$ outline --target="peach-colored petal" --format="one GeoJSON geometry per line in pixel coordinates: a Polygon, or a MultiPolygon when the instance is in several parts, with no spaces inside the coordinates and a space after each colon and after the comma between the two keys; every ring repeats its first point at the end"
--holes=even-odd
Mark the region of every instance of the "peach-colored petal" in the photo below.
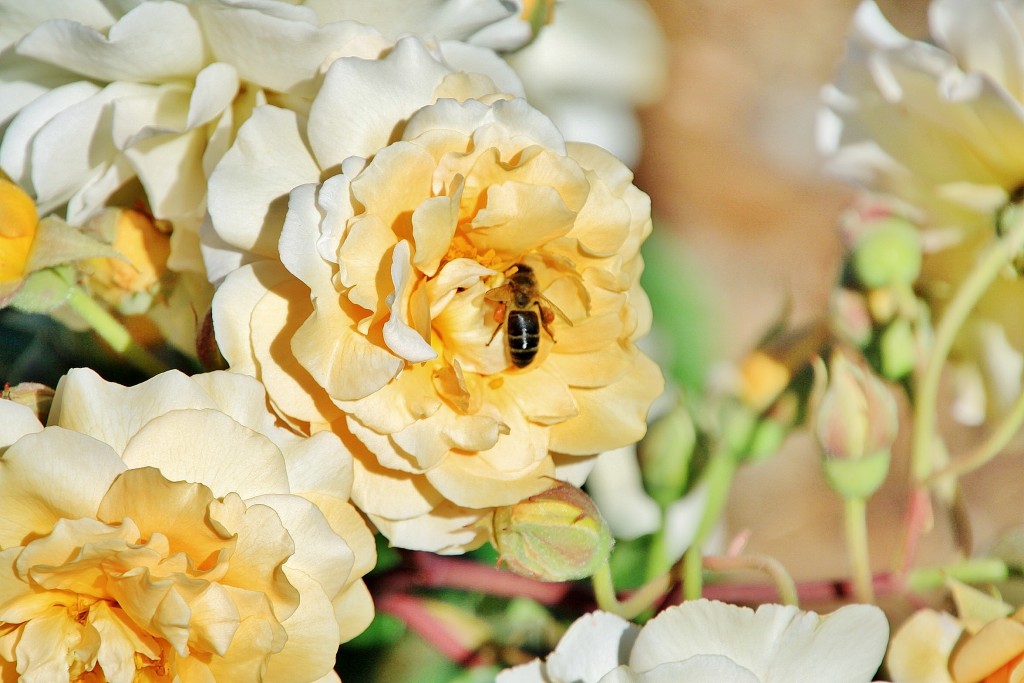
{"type": "Polygon", "coordinates": [[[472,224],[471,240],[481,250],[493,249],[496,253],[511,256],[527,252],[532,247],[543,244],[565,234],[571,229],[575,216],[565,205],[559,193],[551,187],[527,185],[511,181],[490,186],[486,191],[486,206],[478,212],[472,224]]]}
{"type": "Polygon", "coordinates": [[[25,405],[6,400],[0,400],[0,449],[7,447],[16,441],[24,435],[41,431],[43,427],[33,410],[25,405]]]}
{"type": "Polygon", "coordinates": [[[294,540],[282,524],[279,516],[272,508],[262,505],[247,506],[234,494],[224,498],[223,503],[211,502],[209,516],[211,521],[225,530],[237,534],[237,542],[232,552],[228,568],[220,582],[227,585],[257,593],[269,600],[277,619],[286,619],[295,609],[301,597],[284,575],[283,566],[288,557],[295,552],[294,540]]]}
{"type": "Polygon", "coordinates": [[[252,311],[268,289],[276,286],[287,279],[287,273],[279,263],[263,260],[246,265],[231,272],[219,286],[213,298],[211,310],[215,335],[220,352],[234,371],[258,377],[251,337],[251,319],[252,311]]]}
{"type": "MultiPolygon", "coordinates": [[[[390,255],[399,239],[381,217],[372,213],[365,213],[350,222],[345,240],[339,250],[339,279],[342,285],[349,288],[346,298],[354,304],[371,313],[384,309],[384,299],[391,291],[386,280],[379,281],[382,261],[390,255]]],[[[369,316],[364,315],[354,318],[358,320],[369,316]]]]}
{"type": "Polygon", "coordinates": [[[112,482],[126,467],[110,446],[84,435],[57,428],[26,435],[9,447],[0,459],[0,490],[3,494],[5,512],[0,517],[0,548],[21,545],[28,536],[48,533],[60,518],[94,517],[101,500],[112,482]]]}
{"type": "Polygon", "coordinates": [[[551,427],[551,449],[568,454],[587,455],[632,443],[640,439],[646,431],[646,415],[652,401],[662,391],[664,384],[660,369],[653,361],[638,353],[636,357],[634,370],[621,380],[604,387],[589,389],[577,389],[573,394],[580,407],[580,415],[551,427]]]}
{"type": "Polygon", "coordinates": [[[411,288],[413,275],[409,242],[403,239],[395,247],[392,254],[391,275],[394,290],[387,298],[385,302],[391,310],[382,332],[385,344],[395,354],[409,363],[420,363],[437,358],[437,352],[431,347],[429,337],[429,324],[424,332],[409,325],[417,319],[424,320],[426,315],[418,315],[410,311],[411,288]]]}
{"type": "Polygon", "coordinates": [[[513,398],[525,417],[532,422],[545,425],[553,425],[578,415],[579,411],[572,393],[564,380],[547,369],[547,365],[533,369],[527,373],[509,373],[505,375],[503,387],[513,398]]]}
{"type": "MultiPolygon", "coordinates": [[[[311,313],[297,329],[291,339],[291,352],[308,375],[315,380],[315,387],[322,387],[334,400],[343,401],[362,398],[384,387],[404,366],[404,361],[353,329],[353,322],[335,302],[317,301],[311,313]]],[[[282,298],[273,304],[277,310],[271,310],[268,301],[266,313],[268,320],[279,319],[283,308],[289,312],[297,308],[294,302],[289,306],[289,300],[282,298]]],[[[306,314],[305,305],[300,313],[306,314]]],[[[324,417],[330,416],[324,410],[324,417]]],[[[312,388],[308,391],[320,391],[312,388]]],[[[294,400],[301,398],[301,393],[294,400]]]]}
{"type": "Polygon", "coordinates": [[[245,498],[267,493],[289,493],[289,485],[283,457],[276,445],[264,436],[242,426],[219,411],[171,411],[149,421],[129,440],[122,458],[129,467],[155,466],[168,479],[204,483],[219,497],[234,492],[245,498]],[[188,433],[188,439],[179,438],[188,433]]]}
{"type": "Polygon", "coordinates": [[[172,540],[171,552],[183,552],[200,563],[215,558],[220,551],[233,548],[235,542],[231,537],[232,531],[214,527],[206,521],[206,511],[214,497],[209,488],[199,483],[170,482],[153,467],[126,471],[112,485],[95,512],[96,518],[114,526],[127,518],[139,529],[142,537],[147,538],[156,532],[172,540]]]}
{"type": "Polygon", "coordinates": [[[347,584],[354,562],[354,554],[345,541],[336,534],[321,511],[309,501],[298,496],[265,495],[246,500],[248,505],[266,505],[275,511],[291,537],[309,539],[309,543],[296,548],[285,564],[286,572],[301,572],[319,583],[322,591],[328,596],[333,596],[347,584]]]}
{"type": "Polygon", "coordinates": [[[398,547],[435,552],[441,554],[457,554],[479,546],[488,538],[489,532],[480,520],[486,516],[479,511],[469,510],[457,506],[449,502],[444,502],[426,514],[408,519],[390,519],[373,515],[369,515],[374,525],[398,547]]]}
{"type": "Polygon", "coordinates": [[[434,414],[441,408],[442,403],[432,390],[432,370],[424,365],[407,368],[394,380],[368,396],[357,401],[339,401],[338,406],[371,429],[383,434],[398,432],[418,420],[434,414]]]}
{"type": "Polygon", "coordinates": [[[376,549],[374,535],[364,519],[354,506],[333,496],[329,493],[310,493],[302,495],[321,511],[336,534],[342,538],[354,554],[354,563],[348,577],[348,583],[357,583],[356,577],[361,577],[373,569],[376,563],[376,549]]]}
{"type": "Polygon", "coordinates": [[[315,492],[323,492],[340,500],[348,500],[354,476],[351,456],[345,449],[338,436],[328,431],[323,431],[306,438],[296,439],[293,445],[282,448],[285,460],[291,492],[302,496],[315,492]]]}
{"type": "MultiPolygon", "coordinates": [[[[312,371],[321,369],[311,361],[321,360],[314,356],[307,365],[300,349],[304,343],[309,343],[305,331],[311,328],[325,334],[328,330],[313,326],[317,319],[309,301],[308,292],[301,282],[290,280],[265,293],[251,312],[250,326],[253,356],[260,367],[260,378],[275,405],[286,414],[307,422],[327,423],[335,419],[338,413],[323,388],[325,384],[316,381],[312,371]],[[284,333],[278,331],[279,325],[284,327],[284,333]]],[[[325,360],[336,361],[335,348],[323,339],[312,342],[319,345],[325,360]]]]}
{"type": "Polygon", "coordinates": [[[24,625],[15,650],[15,657],[19,663],[25,662],[19,668],[20,680],[30,683],[42,683],[48,681],[68,680],[69,663],[67,655],[80,644],[82,637],[82,628],[62,606],[56,606],[24,625]]]}
{"type": "Polygon", "coordinates": [[[432,485],[448,499],[459,505],[474,508],[486,508],[517,503],[550,487],[555,468],[549,459],[542,459],[520,470],[497,469],[483,458],[464,455],[452,455],[425,475],[432,485]]]}
{"type": "Polygon", "coordinates": [[[371,516],[379,511],[387,513],[395,519],[412,518],[426,514],[443,500],[442,496],[428,483],[421,477],[383,468],[378,465],[373,455],[368,452],[364,454],[355,453],[355,476],[352,493],[352,500],[360,509],[371,516]]]}
{"type": "Polygon", "coordinates": [[[374,617],[374,602],[365,584],[360,580],[334,598],[333,603],[335,616],[339,629],[339,642],[347,642],[366,629],[374,617]]]}
{"type": "Polygon", "coordinates": [[[103,669],[104,676],[112,683],[127,683],[135,680],[136,672],[135,658],[136,651],[153,660],[160,660],[160,647],[152,637],[140,632],[137,627],[122,610],[111,606],[105,601],[99,601],[89,611],[88,622],[98,633],[100,640],[99,648],[96,657],[97,664],[103,669]]]}
{"type": "Polygon", "coordinates": [[[632,354],[617,345],[611,344],[602,349],[589,353],[575,353],[568,344],[556,344],[548,357],[545,366],[566,384],[573,387],[599,387],[616,381],[632,370],[633,362],[632,354]]]}
{"type": "Polygon", "coordinates": [[[955,683],[949,673],[949,655],[964,629],[951,615],[925,609],[916,612],[902,624],[892,638],[886,661],[887,667],[893,680],[903,683],[955,683]]]}
{"type": "Polygon", "coordinates": [[[333,669],[337,652],[339,630],[332,603],[314,579],[298,571],[287,571],[290,580],[302,594],[303,598],[295,612],[281,624],[289,633],[289,637],[283,649],[270,659],[264,681],[287,683],[298,680],[315,680],[333,669]]]}
{"type": "Polygon", "coordinates": [[[448,250],[458,222],[458,212],[464,180],[458,176],[448,190],[447,194],[426,199],[415,208],[412,215],[412,233],[415,250],[412,264],[427,276],[434,276],[448,250]]]}
{"type": "Polygon", "coordinates": [[[128,442],[141,426],[154,416],[176,409],[191,408],[200,409],[216,407],[213,401],[181,372],[173,371],[159,375],[133,387],[126,387],[105,381],[91,368],[77,368],[69,371],[58,384],[48,423],[91,435],[112,446],[119,454],[123,453],[128,442]]]}
{"type": "Polygon", "coordinates": [[[1024,624],[1010,618],[1003,618],[990,621],[980,631],[964,641],[955,651],[950,658],[949,669],[955,681],[980,681],[986,676],[993,673],[1016,656],[1024,653],[1024,624]]]}
{"type": "Polygon", "coordinates": [[[477,145],[486,147],[488,143],[496,143],[503,149],[520,149],[534,145],[540,145],[561,155],[565,155],[566,147],[561,134],[551,120],[520,98],[496,100],[491,104],[484,104],[481,92],[476,98],[463,101],[445,98],[422,108],[411,117],[403,133],[403,139],[412,140],[436,130],[454,131],[467,136],[481,136],[481,129],[492,126],[491,138],[478,140],[477,145]]]}

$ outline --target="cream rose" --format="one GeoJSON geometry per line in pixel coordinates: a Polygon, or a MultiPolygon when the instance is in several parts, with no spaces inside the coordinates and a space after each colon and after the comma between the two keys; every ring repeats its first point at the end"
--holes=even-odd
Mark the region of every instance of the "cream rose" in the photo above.
{"type": "Polygon", "coordinates": [[[498,683],[710,683],[794,683],[798,682],[835,683],[869,683],[881,662],[888,637],[888,624],[882,611],[873,605],[850,605],[823,616],[788,606],[764,604],[756,610],[701,599],[668,608],[640,628],[610,613],[596,612],[585,615],[572,624],[550,656],[505,671],[497,676],[498,683]]]}
{"type": "Polygon", "coordinates": [[[327,433],[304,439],[278,426],[266,409],[262,388],[250,378],[222,372],[187,378],[176,372],[168,372],[133,388],[110,384],[85,369],[72,371],[59,384],[48,426],[44,428],[27,407],[0,400],[0,495],[6,503],[0,533],[0,668],[3,679],[52,683],[60,681],[219,680],[310,681],[338,680],[333,669],[338,644],[360,633],[372,618],[373,606],[361,578],[375,563],[373,537],[346,497],[351,480],[351,462],[335,436],[327,433]]]}
{"type": "Polygon", "coordinates": [[[592,454],[632,443],[644,434],[647,409],[662,388],[661,372],[633,344],[651,325],[648,301],[638,282],[643,264],[638,249],[651,228],[648,198],[631,184],[631,172],[606,152],[586,144],[566,144],[548,119],[506,91],[517,84],[451,67],[445,45],[439,52],[415,38],[406,38],[381,60],[340,59],[331,66],[306,119],[276,107],[258,108],[211,177],[208,267],[212,275],[226,274],[213,306],[217,341],[233,370],[254,375],[264,383],[277,412],[310,433],[329,428],[343,438],[357,460],[353,499],[395,546],[456,553],[484,542],[491,511],[545,490],[554,478],[580,483],[592,454]],[[521,368],[513,364],[509,348],[510,311],[520,306],[533,321],[535,357],[521,368]],[[511,281],[532,275],[535,285],[519,305],[507,301],[511,281]]]}

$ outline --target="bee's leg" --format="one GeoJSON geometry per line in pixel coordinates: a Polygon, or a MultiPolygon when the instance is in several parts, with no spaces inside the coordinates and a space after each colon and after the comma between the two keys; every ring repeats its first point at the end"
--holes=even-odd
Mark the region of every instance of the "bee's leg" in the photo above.
{"type": "Polygon", "coordinates": [[[486,345],[489,346],[498,333],[502,327],[505,321],[501,321],[495,328],[495,329],[486,345]]]}
{"type": "Polygon", "coordinates": [[[553,342],[556,341],[548,325],[555,320],[555,313],[547,307],[543,305],[537,300],[536,305],[540,314],[540,320],[544,330],[551,338],[553,342]]]}
{"type": "Polygon", "coordinates": [[[506,303],[498,303],[495,309],[494,320],[497,324],[495,329],[486,345],[489,346],[503,325],[505,320],[507,308],[506,303]]]}

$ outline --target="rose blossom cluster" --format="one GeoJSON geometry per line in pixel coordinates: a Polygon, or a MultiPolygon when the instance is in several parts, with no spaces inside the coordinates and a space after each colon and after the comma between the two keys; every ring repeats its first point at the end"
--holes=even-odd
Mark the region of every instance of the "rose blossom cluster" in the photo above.
{"type": "Polygon", "coordinates": [[[581,485],[597,453],[631,444],[644,435],[648,406],[663,389],[662,373],[635,345],[651,326],[651,310],[640,284],[642,243],[651,231],[650,204],[622,163],[596,145],[567,142],[549,119],[525,101],[516,72],[490,47],[515,48],[530,37],[526,8],[496,0],[377,3],[263,0],[0,2],[0,187],[17,202],[0,211],[19,220],[0,226],[0,243],[17,242],[18,253],[0,267],[11,292],[22,286],[28,274],[61,263],[51,247],[66,234],[89,243],[91,259],[76,255],[77,274],[92,295],[115,311],[147,310],[173,344],[189,352],[212,297],[212,335],[229,371],[188,376],[168,371],[132,388],[106,382],[90,370],[74,370],[61,380],[48,418],[6,399],[0,402],[0,574],[0,668],[6,681],[236,680],[332,681],[336,647],[364,630],[374,611],[362,577],[375,565],[374,530],[399,547],[457,554],[492,540],[494,513],[565,482],[581,485]]]}

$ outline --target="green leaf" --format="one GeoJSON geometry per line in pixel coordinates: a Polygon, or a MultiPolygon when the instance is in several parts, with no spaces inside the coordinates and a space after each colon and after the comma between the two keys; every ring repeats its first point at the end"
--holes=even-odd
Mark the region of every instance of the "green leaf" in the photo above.
{"type": "Polygon", "coordinates": [[[681,240],[666,229],[657,226],[642,250],[646,265],[641,282],[650,299],[656,328],[663,332],[669,341],[664,358],[658,358],[690,398],[695,399],[701,396],[720,328],[714,321],[712,288],[699,269],[687,256],[681,240]]]}

